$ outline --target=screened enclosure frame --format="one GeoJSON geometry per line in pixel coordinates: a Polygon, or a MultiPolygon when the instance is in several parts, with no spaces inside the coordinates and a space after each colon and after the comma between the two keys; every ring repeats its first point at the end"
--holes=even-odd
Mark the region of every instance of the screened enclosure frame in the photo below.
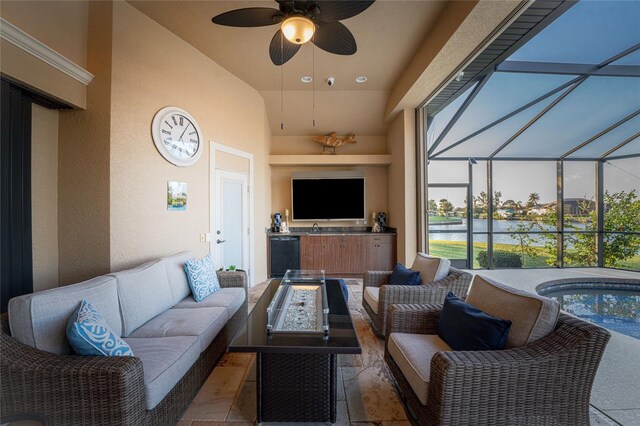
{"type": "Polygon", "coordinates": [[[614,232],[604,229],[604,165],[610,161],[640,157],[640,107],[640,90],[634,98],[640,79],[640,37],[634,36],[634,42],[611,52],[603,59],[592,63],[512,59],[515,53],[580,2],[553,2],[535,1],[494,40],[488,43],[480,55],[455,73],[453,78],[417,109],[417,135],[421,166],[418,170],[419,191],[420,249],[428,252],[429,240],[427,233],[451,232],[430,230],[426,206],[428,188],[448,185],[427,183],[428,163],[436,161],[464,161],[469,163],[467,207],[467,261],[473,266],[474,235],[486,235],[488,266],[492,270],[494,263],[493,235],[519,233],[493,230],[494,213],[493,192],[493,166],[500,161],[525,162],[556,162],[556,230],[521,232],[528,234],[555,234],[557,241],[555,267],[566,267],[565,235],[585,233],[596,235],[597,267],[604,267],[604,245],[609,234],[636,235],[640,233],[627,231],[614,232]],[[582,231],[565,227],[564,196],[564,170],[566,162],[592,163],[595,170],[595,230],[582,231]],[[545,141],[553,150],[527,148],[527,142],[541,138],[539,129],[553,128],[553,123],[563,120],[562,112],[569,110],[596,87],[614,99],[620,99],[627,103],[611,104],[620,107],[597,123],[589,122],[578,138],[568,130],[564,142],[560,136],[557,143],[545,141]],[[526,78],[533,76],[542,79],[555,76],[546,88],[513,108],[476,122],[477,128],[467,127],[470,131],[460,130],[455,126],[465,122],[465,114],[472,110],[483,96],[489,96],[488,88],[516,75],[526,78]],[[472,191],[474,185],[472,169],[477,161],[486,161],[487,232],[473,232],[472,191]],[[618,89],[629,83],[632,96],[617,98],[602,89],[610,81],[618,82],[618,89]],[[441,131],[433,122],[444,110],[445,124],[441,131]],[[499,138],[493,138],[491,147],[481,143],[496,134],[489,131],[504,131],[499,138]]]}

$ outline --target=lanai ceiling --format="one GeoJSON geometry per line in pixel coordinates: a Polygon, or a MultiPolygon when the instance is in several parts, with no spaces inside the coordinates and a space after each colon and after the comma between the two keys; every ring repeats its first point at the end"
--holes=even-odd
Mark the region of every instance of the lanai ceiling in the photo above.
{"type": "Polygon", "coordinates": [[[277,3],[271,0],[255,1],[138,1],[129,0],[130,4],[183,39],[229,71],[262,93],[265,99],[273,135],[304,135],[333,131],[366,134],[385,134],[384,111],[389,92],[425,38],[446,3],[441,1],[378,0],[364,12],[343,22],[353,33],[359,47],[354,56],[341,56],[328,53],[308,43],[282,69],[272,64],[268,54],[269,43],[278,26],[251,28],[234,28],[215,25],[210,21],[213,16],[234,9],[245,7],[277,7],[277,3]],[[315,54],[316,128],[312,127],[311,112],[313,84],[303,84],[300,77],[312,74],[315,54]],[[281,70],[285,89],[285,131],[280,130],[281,113],[280,108],[281,70]],[[335,76],[335,85],[329,88],[324,81],[327,76],[335,76]],[[366,75],[369,80],[363,84],[355,83],[355,77],[366,75]]]}

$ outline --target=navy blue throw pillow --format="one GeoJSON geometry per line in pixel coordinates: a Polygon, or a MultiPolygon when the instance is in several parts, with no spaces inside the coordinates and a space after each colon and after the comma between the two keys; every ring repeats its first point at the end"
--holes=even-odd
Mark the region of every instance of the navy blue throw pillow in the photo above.
{"type": "Polygon", "coordinates": [[[445,299],[438,326],[438,334],[453,350],[462,351],[498,350],[504,349],[512,321],[496,318],[463,301],[450,292],[445,299]]]}
{"type": "Polygon", "coordinates": [[[410,269],[405,267],[401,264],[397,262],[389,279],[389,284],[394,285],[421,285],[420,271],[414,271],[410,269]]]}

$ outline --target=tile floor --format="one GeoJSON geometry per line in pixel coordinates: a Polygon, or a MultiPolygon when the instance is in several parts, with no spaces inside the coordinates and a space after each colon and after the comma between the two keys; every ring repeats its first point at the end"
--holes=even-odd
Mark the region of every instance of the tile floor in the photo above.
{"type": "MultiPolygon", "coordinates": [[[[384,342],[372,333],[369,324],[370,320],[362,308],[362,280],[347,280],[349,291],[349,305],[362,348],[362,355],[340,355],[338,367],[337,425],[372,426],[394,426],[409,425],[406,414],[397,394],[393,380],[383,360],[384,342]]],[[[179,426],[220,426],[225,425],[242,426],[255,424],[256,391],[255,376],[255,354],[227,353],[219,363],[177,424],[179,426]]],[[[252,287],[249,291],[249,311],[253,308],[266,287],[267,282],[252,287]]],[[[592,408],[591,415],[591,425],[616,425],[608,418],[592,408]]]]}

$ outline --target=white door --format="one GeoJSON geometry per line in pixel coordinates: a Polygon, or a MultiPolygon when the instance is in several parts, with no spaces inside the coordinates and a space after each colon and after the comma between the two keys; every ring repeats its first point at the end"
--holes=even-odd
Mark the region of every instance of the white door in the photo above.
{"type": "Polygon", "coordinates": [[[216,201],[215,205],[216,213],[211,247],[217,267],[223,267],[227,269],[232,265],[239,269],[243,269],[249,274],[250,261],[249,256],[249,232],[250,228],[249,215],[248,175],[240,173],[216,169],[216,201]]]}

